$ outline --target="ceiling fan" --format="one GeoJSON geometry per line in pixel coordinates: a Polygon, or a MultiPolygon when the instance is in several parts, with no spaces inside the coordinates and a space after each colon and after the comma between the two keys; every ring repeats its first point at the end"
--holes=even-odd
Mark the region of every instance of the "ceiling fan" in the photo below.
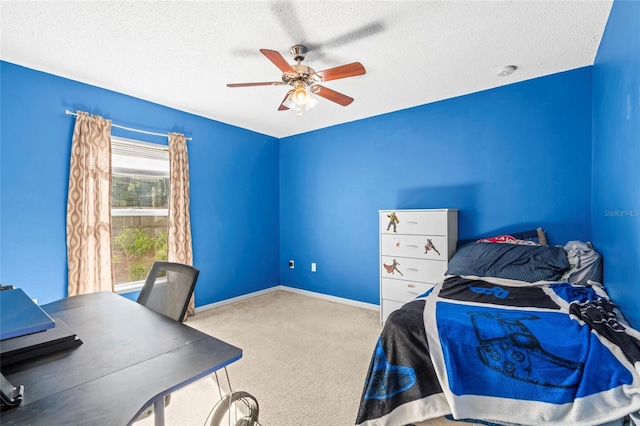
{"type": "Polygon", "coordinates": [[[310,96],[314,94],[343,106],[351,104],[354,99],[348,96],[323,86],[318,83],[366,74],[366,70],[361,63],[356,62],[316,72],[313,68],[301,64],[309,50],[304,45],[295,45],[289,50],[296,64],[290,65],[279,52],[267,49],[259,49],[263,54],[283,72],[282,81],[226,84],[230,87],[244,87],[278,85],[288,85],[293,87],[285,96],[278,109],[280,111],[291,109],[296,111],[298,115],[314,106],[319,102],[310,96]]]}

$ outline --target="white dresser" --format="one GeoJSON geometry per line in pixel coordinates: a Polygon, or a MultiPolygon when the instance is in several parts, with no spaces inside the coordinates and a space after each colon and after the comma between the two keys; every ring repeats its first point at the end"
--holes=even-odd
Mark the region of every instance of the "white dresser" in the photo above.
{"type": "Polygon", "coordinates": [[[431,209],[427,210],[379,210],[380,236],[380,289],[381,323],[385,322],[389,314],[411,300],[424,293],[444,278],[449,260],[455,252],[458,235],[457,221],[458,217],[458,209],[431,209]]]}

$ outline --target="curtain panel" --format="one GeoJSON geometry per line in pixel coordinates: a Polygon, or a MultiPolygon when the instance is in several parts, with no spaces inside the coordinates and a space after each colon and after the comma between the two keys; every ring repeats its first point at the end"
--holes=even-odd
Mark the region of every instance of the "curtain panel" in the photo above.
{"type": "Polygon", "coordinates": [[[68,296],[103,291],[114,291],[112,266],[111,225],[111,121],[78,110],[72,140],[66,228],[67,234],[68,279],[68,296]]]}
{"type": "MultiPolygon", "coordinates": [[[[169,261],[193,266],[192,241],[190,219],[190,189],[188,156],[185,135],[178,133],[169,133],[170,180],[171,196],[169,204],[168,260],[169,261]]],[[[195,306],[194,297],[192,297],[187,310],[187,316],[195,315],[195,306]]]]}

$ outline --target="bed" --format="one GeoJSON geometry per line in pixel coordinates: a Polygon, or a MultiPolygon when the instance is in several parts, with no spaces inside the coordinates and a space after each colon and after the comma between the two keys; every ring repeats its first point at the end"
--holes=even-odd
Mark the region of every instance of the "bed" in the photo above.
{"type": "Polygon", "coordinates": [[[385,323],[371,359],[356,421],[357,426],[410,425],[439,418],[489,425],[589,425],[622,424],[622,419],[640,409],[640,334],[627,324],[602,285],[602,261],[596,250],[588,243],[572,241],[563,246],[546,246],[535,238],[525,239],[502,235],[458,245],[458,250],[451,260],[445,277],[435,287],[391,314],[385,323]]]}

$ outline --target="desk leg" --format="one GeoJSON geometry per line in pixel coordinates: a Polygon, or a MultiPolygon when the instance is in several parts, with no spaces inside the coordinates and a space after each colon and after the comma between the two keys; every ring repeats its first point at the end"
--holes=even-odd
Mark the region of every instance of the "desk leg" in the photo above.
{"type": "Polygon", "coordinates": [[[159,397],[154,403],[154,422],[155,426],[164,426],[165,422],[164,421],[165,401],[165,397],[159,397]]]}

